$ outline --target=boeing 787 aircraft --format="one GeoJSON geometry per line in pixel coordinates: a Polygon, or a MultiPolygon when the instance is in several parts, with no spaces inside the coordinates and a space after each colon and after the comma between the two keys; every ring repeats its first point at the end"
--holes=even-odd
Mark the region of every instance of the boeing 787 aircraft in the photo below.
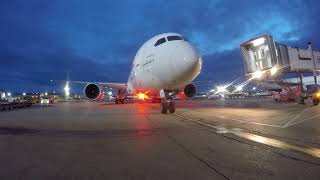
{"type": "Polygon", "coordinates": [[[103,86],[119,90],[115,99],[115,103],[124,103],[124,99],[127,93],[128,94],[134,95],[140,99],[157,99],[161,98],[161,113],[167,113],[168,110],[171,114],[175,112],[175,104],[172,97],[181,92],[188,97],[193,97],[196,92],[196,87],[192,84],[190,84],[200,73],[202,65],[202,59],[194,47],[188,42],[186,38],[179,34],[175,33],[165,33],[156,36],[144,43],[135,56],[127,83],[108,83],[100,82],[96,83],[88,82],[70,81],[68,82],[85,83],[84,93],[87,98],[94,100],[98,98],[101,93],[101,87],[103,86]]]}

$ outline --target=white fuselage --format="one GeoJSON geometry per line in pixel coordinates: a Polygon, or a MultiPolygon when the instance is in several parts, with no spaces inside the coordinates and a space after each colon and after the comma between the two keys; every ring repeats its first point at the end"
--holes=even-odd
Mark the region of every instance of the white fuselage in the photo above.
{"type": "Polygon", "coordinates": [[[201,70],[202,62],[201,58],[193,46],[187,41],[186,41],[182,35],[175,33],[165,33],[154,37],[149,40],[140,48],[135,57],[132,65],[132,69],[127,84],[127,91],[130,93],[134,93],[138,91],[147,91],[158,92],[162,89],[167,90],[179,90],[183,88],[197,77],[201,70]]]}

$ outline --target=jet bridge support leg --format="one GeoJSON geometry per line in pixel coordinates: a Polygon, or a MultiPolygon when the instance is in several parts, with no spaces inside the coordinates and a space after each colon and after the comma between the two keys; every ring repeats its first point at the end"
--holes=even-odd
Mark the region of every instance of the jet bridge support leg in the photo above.
{"type": "Polygon", "coordinates": [[[305,99],[303,85],[303,77],[302,73],[299,73],[300,85],[300,93],[299,102],[297,103],[301,104],[305,104],[304,99],[305,99]]]}

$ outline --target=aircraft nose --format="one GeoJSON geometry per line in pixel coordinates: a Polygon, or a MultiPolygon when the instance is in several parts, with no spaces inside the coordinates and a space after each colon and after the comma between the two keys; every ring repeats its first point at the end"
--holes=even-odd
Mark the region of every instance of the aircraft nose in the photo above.
{"type": "Polygon", "coordinates": [[[174,53],[173,60],[176,72],[179,73],[177,76],[181,75],[183,76],[187,74],[193,75],[194,74],[199,72],[201,68],[202,61],[200,56],[194,48],[188,43],[183,43],[177,47],[174,53]]]}

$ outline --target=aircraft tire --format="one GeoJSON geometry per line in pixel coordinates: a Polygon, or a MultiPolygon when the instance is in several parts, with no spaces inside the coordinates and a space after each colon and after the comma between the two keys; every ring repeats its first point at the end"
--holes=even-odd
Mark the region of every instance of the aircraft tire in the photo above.
{"type": "Polygon", "coordinates": [[[162,114],[166,114],[168,109],[168,105],[167,102],[161,102],[161,105],[160,110],[162,114]]]}
{"type": "Polygon", "coordinates": [[[175,111],[175,103],[172,101],[170,101],[168,107],[168,109],[170,113],[174,113],[175,111]]]}

